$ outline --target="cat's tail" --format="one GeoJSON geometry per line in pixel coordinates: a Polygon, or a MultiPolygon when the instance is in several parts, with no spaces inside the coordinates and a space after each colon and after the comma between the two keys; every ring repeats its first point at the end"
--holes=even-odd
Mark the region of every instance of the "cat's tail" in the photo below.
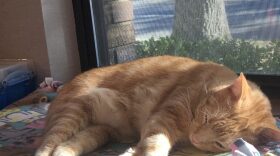
{"type": "Polygon", "coordinates": [[[45,130],[45,133],[43,141],[41,145],[36,152],[35,156],[50,156],[56,147],[60,144],[64,142],[73,136],[88,125],[90,118],[89,120],[88,112],[90,112],[90,110],[86,110],[87,108],[83,107],[83,104],[81,104],[81,101],[72,101],[64,103],[59,103],[63,101],[55,100],[50,107],[48,114],[45,130]]]}

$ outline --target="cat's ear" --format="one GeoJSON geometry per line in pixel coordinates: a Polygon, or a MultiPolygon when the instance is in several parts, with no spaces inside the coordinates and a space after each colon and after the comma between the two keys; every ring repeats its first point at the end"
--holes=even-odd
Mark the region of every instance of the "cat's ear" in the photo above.
{"type": "Polygon", "coordinates": [[[240,76],[236,79],[234,81],[228,88],[228,89],[230,92],[232,99],[237,101],[241,98],[246,96],[247,95],[250,88],[246,79],[243,73],[240,73],[240,76]]]}
{"type": "Polygon", "coordinates": [[[262,128],[258,135],[257,136],[258,144],[265,144],[269,142],[280,142],[280,130],[278,130],[270,128],[262,128]]]}

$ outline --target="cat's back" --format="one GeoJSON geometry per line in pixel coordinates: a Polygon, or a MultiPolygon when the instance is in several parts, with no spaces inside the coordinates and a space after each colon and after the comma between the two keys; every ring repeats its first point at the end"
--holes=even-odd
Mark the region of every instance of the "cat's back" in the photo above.
{"type": "Polygon", "coordinates": [[[143,86],[149,86],[151,87],[163,84],[171,84],[175,82],[187,80],[191,78],[197,80],[204,76],[202,75],[209,75],[209,73],[216,73],[220,70],[223,76],[226,73],[233,73],[230,69],[214,63],[208,62],[202,62],[191,59],[186,57],[168,56],[158,56],[152,57],[144,58],[125,63],[115,65],[111,66],[93,69],[79,75],[75,78],[68,84],[65,86],[70,89],[63,89],[68,91],[74,90],[81,90],[85,91],[95,87],[106,88],[112,89],[120,91],[128,91],[128,92],[136,87],[143,86]]]}
{"type": "Polygon", "coordinates": [[[98,88],[105,88],[123,92],[131,92],[131,90],[135,90],[135,87],[139,87],[139,83],[143,86],[148,86],[152,87],[163,83],[170,84],[178,79],[179,75],[184,72],[188,70],[201,63],[201,62],[188,58],[184,57],[168,56],[158,56],[152,57],[144,58],[125,63],[109,66],[107,67],[95,68],[85,72],[77,76],[72,80],[64,85],[63,89],[59,93],[58,99],[67,99],[89,94],[93,89],[98,88]]]}
{"type": "Polygon", "coordinates": [[[113,75],[116,76],[121,73],[125,76],[131,76],[129,77],[137,76],[139,77],[149,75],[157,75],[157,73],[168,72],[166,71],[173,72],[183,70],[185,70],[193,65],[201,63],[195,60],[188,58],[184,57],[168,56],[155,56],[157,57],[152,57],[144,58],[125,63],[115,65],[107,67],[96,69],[94,69],[88,72],[88,74],[99,74],[104,76],[105,77],[109,77],[113,75]]]}
{"type": "Polygon", "coordinates": [[[74,81],[79,82],[83,82],[86,84],[91,84],[98,85],[98,87],[111,88],[120,88],[122,85],[122,88],[130,88],[140,83],[155,83],[152,81],[160,81],[160,79],[164,79],[173,77],[175,78],[177,74],[186,71],[190,68],[196,65],[202,63],[189,58],[170,56],[158,56],[156,57],[152,57],[140,59],[133,61],[121,64],[91,70],[77,77],[74,81]]]}

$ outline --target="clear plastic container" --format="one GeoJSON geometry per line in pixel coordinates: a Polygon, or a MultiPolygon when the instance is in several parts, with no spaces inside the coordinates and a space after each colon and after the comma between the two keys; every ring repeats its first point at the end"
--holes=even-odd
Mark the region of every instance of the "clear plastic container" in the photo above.
{"type": "Polygon", "coordinates": [[[14,102],[22,98],[30,93],[36,89],[36,76],[33,69],[32,61],[25,59],[0,59],[0,110],[5,107],[14,102]]]}
{"type": "Polygon", "coordinates": [[[32,61],[25,59],[0,59],[0,82],[1,82],[10,74],[16,71],[33,71],[32,61]]]}

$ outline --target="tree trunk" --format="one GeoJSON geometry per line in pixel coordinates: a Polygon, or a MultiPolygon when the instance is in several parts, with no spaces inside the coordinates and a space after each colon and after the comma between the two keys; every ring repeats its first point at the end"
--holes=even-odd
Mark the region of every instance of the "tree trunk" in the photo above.
{"type": "Polygon", "coordinates": [[[176,0],[175,9],[176,14],[175,15],[175,19],[173,31],[173,36],[180,39],[191,41],[195,41],[203,39],[208,39],[210,40],[218,38],[223,39],[231,39],[231,36],[226,15],[225,8],[224,0],[176,0]]]}

